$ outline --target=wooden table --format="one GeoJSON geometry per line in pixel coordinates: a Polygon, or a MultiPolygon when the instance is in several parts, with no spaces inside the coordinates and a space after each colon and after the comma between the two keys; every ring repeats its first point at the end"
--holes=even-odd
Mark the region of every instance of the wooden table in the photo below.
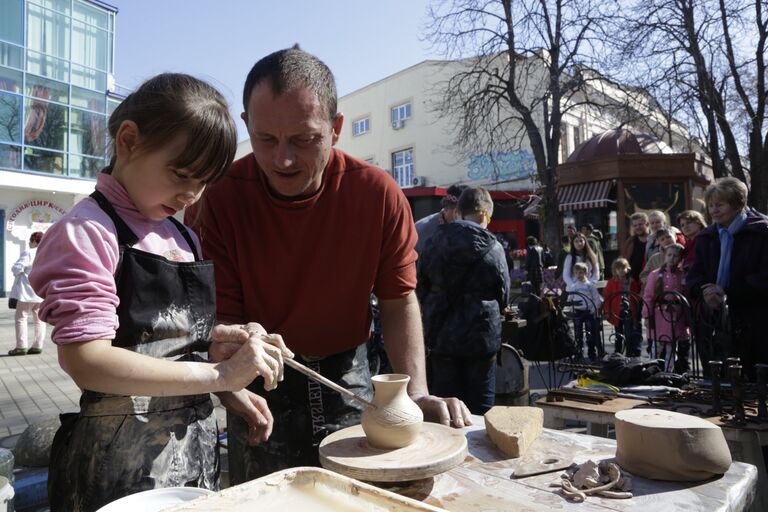
{"type": "MultiPolygon", "coordinates": [[[[757,472],[754,466],[735,461],[726,474],[719,478],[698,483],[681,483],[650,480],[638,477],[634,478],[635,496],[630,499],[614,499],[590,497],[583,503],[568,502],[549,484],[560,479],[561,471],[514,480],[509,477],[521,459],[510,459],[495,447],[486,434],[481,416],[475,418],[475,425],[466,429],[470,454],[462,465],[438,476],[403,487],[395,487],[390,489],[452,512],[491,512],[568,510],[591,511],[699,511],[742,511],[751,505],[756,486],[757,472]]],[[[614,440],[569,432],[546,429],[526,453],[543,457],[553,453],[571,458],[579,464],[591,459],[596,461],[614,458],[616,444],[614,440]]]]}
{"type": "MultiPolygon", "coordinates": [[[[589,434],[607,437],[609,426],[613,425],[616,412],[633,408],[646,403],[645,401],[620,398],[609,400],[601,404],[594,404],[569,400],[558,402],[548,402],[544,397],[535,403],[544,410],[544,423],[547,428],[564,429],[566,420],[578,421],[587,423],[587,430],[589,434]]],[[[768,510],[768,473],[766,473],[766,462],[763,456],[762,447],[768,445],[768,424],[766,429],[752,429],[734,428],[721,424],[718,418],[706,418],[710,421],[721,426],[734,460],[750,464],[757,468],[757,493],[755,497],[754,510],[768,510]]]]}

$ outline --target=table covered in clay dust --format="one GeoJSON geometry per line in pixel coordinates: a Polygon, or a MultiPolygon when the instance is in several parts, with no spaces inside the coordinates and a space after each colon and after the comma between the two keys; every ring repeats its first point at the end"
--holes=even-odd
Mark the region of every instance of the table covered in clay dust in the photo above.
{"type": "MultiPolygon", "coordinates": [[[[635,496],[630,499],[616,499],[589,497],[585,503],[568,502],[549,484],[559,479],[560,471],[515,480],[509,477],[521,459],[511,459],[495,447],[486,434],[482,417],[475,416],[473,426],[463,429],[467,437],[469,454],[461,465],[437,476],[412,482],[378,485],[383,488],[417,500],[422,504],[454,512],[520,512],[553,510],[665,512],[686,511],[742,511],[750,505],[756,488],[757,472],[755,466],[735,461],[724,476],[702,482],[690,483],[655,481],[637,477],[633,479],[635,496]]],[[[198,500],[171,510],[175,512],[198,510],[215,511],[246,510],[232,506],[232,502],[222,508],[216,508],[217,499],[235,495],[249,499],[240,503],[259,510],[315,512],[354,510],[390,510],[403,512],[422,509],[400,504],[381,509],[358,504],[359,491],[334,483],[334,492],[323,489],[313,498],[314,487],[290,488],[278,483],[267,484],[278,473],[263,478],[243,484],[202,499],[203,508],[192,508],[198,500]],[[338,492],[348,492],[350,500],[336,506],[327,499],[339,500],[338,492]],[[305,505],[307,498],[312,500],[313,506],[305,505]],[[327,505],[335,508],[320,508],[327,505]]],[[[545,429],[542,434],[531,446],[524,457],[546,459],[554,454],[582,463],[588,460],[615,460],[616,441],[570,432],[545,429]]]]}
{"type": "MultiPolygon", "coordinates": [[[[430,480],[389,489],[420,499],[424,502],[454,512],[487,512],[548,511],[552,510],[666,512],[681,511],[742,511],[750,505],[756,488],[757,470],[750,464],[734,462],[726,474],[721,477],[702,482],[692,483],[658,481],[634,477],[634,497],[630,499],[617,499],[590,497],[583,503],[568,502],[549,484],[559,480],[561,471],[513,480],[509,477],[521,459],[511,459],[495,447],[486,434],[482,418],[475,416],[473,426],[465,429],[468,441],[469,456],[462,465],[430,480]]],[[[597,462],[603,460],[615,461],[616,441],[609,439],[563,431],[544,429],[542,435],[533,443],[523,458],[544,460],[553,455],[570,459],[579,464],[591,459],[597,462]]]]}

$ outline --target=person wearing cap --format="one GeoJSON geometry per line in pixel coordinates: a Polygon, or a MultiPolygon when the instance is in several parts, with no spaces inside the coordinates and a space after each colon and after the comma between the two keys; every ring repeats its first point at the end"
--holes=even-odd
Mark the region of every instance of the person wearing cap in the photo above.
{"type": "Polygon", "coordinates": [[[447,195],[442,198],[441,202],[442,208],[440,211],[423,218],[415,223],[418,239],[415,249],[417,253],[421,254],[427,239],[432,236],[438,226],[453,222],[459,218],[457,209],[458,199],[461,194],[468,186],[462,185],[454,184],[447,189],[447,195]]]}

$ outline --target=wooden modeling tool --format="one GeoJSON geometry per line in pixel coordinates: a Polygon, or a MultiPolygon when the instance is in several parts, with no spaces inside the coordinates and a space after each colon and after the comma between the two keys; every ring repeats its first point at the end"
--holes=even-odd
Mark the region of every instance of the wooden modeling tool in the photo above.
{"type": "Polygon", "coordinates": [[[309,378],[334,390],[350,398],[371,408],[376,409],[376,405],[369,401],[359,396],[326,378],[295,360],[288,358],[284,358],[284,364],[303,374],[309,378]]]}

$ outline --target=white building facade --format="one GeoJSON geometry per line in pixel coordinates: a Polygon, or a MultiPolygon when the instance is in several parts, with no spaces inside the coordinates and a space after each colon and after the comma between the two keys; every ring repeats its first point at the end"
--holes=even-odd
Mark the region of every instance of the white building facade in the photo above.
{"type": "MultiPolygon", "coordinates": [[[[439,114],[437,104],[442,96],[444,83],[466,64],[461,61],[441,61],[429,60],[415,65],[339,98],[339,111],[345,115],[345,121],[338,145],[342,150],[387,170],[403,188],[425,186],[445,187],[455,183],[483,186],[493,190],[533,190],[537,188],[535,177],[536,165],[527,137],[520,133],[513,148],[500,148],[492,154],[476,154],[459,157],[452,147],[456,130],[452,120],[439,114]]],[[[586,103],[573,108],[563,105],[560,162],[564,162],[569,154],[580,144],[595,135],[627,122],[587,104],[583,92],[571,98],[574,103],[586,103]]],[[[665,120],[658,118],[658,113],[649,102],[646,95],[638,94],[629,99],[626,91],[603,80],[592,80],[590,88],[594,103],[630,104],[629,109],[642,112],[643,127],[631,122],[625,123],[642,131],[664,131],[665,120]]],[[[683,127],[674,124],[672,138],[676,146],[685,144],[687,135],[683,127]]],[[[533,94],[540,94],[535,84],[544,80],[543,72],[540,80],[527,80],[533,94]]],[[[533,66],[526,68],[531,72],[543,71],[533,66]]]]}

